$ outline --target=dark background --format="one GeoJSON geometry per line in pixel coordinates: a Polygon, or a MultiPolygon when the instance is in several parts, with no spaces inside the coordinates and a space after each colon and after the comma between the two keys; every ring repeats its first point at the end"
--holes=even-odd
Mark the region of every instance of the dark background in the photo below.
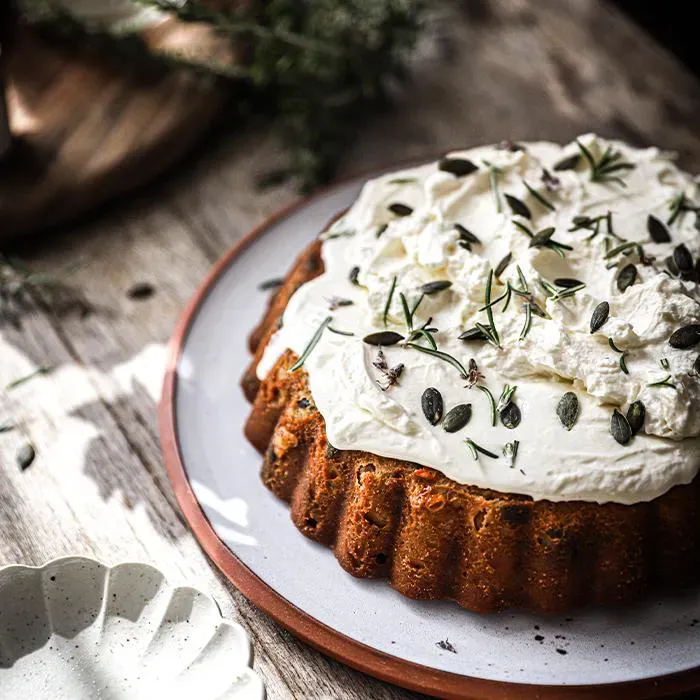
{"type": "Polygon", "coordinates": [[[653,36],[681,59],[694,72],[700,76],[700,26],[696,20],[698,6],[694,0],[615,0],[616,4],[649,32],[653,36]],[[694,7],[697,12],[691,12],[694,7]]]}

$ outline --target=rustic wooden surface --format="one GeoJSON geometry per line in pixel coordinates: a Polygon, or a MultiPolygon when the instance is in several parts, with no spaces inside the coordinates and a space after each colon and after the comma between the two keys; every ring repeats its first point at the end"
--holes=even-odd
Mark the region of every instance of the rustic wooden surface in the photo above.
{"type": "MultiPolygon", "coordinates": [[[[0,329],[0,387],[41,364],[55,369],[12,390],[0,390],[0,420],[16,421],[19,429],[0,435],[0,565],[19,562],[37,564],[66,553],[90,554],[108,562],[143,559],[210,590],[228,614],[249,629],[255,649],[255,665],[267,685],[269,698],[393,699],[419,697],[356,673],[299,643],[246,601],[214,571],[189,532],[175,504],[160,457],[155,414],[163,368],[164,346],[180,311],[208,269],[225,250],[273,210],[296,197],[286,188],[259,193],[253,185],[254,176],[282,162],[274,144],[263,134],[231,135],[218,140],[158,185],[113,206],[91,221],[17,252],[33,267],[50,272],[79,263],[71,279],[101,310],[84,318],[28,312],[19,330],[6,325],[0,329]],[[15,463],[16,450],[29,439],[37,446],[36,463],[22,473],[15,463]],[[150,281],[157,289],[151,300],[133,301],[124,294],[132,283],[150,281]]],[[[700,173],[700,83],[626,18],[600,0],[538,1],[463,2],[455,29],[454,54],[448,64],[426,59],[416,68],[416,81],[396,111],[370,124],[343,169],[351,173],[390,161],[486,141],[535,138],[567,139],[589,130],[677,150],[685,167],[700,173]]]]}
{"type": "MultiPolygon", "coordinates": [[[[10,165],[0,169],[0,240],[69,220],[116,195],[149,181],[189,149],[209,128],[227,98],[211,81],[140,68],[126,69],[123,61],[103,60],[100,54],[79,44],[49,43],[24,28],[17,36],[8,57],[7,100],[11,128],[22,144],[10,165]]],[[[200,54],[222,54],[221,41],[200,27],[167,20],[141,32],[151,48],[174,51],[187,42],[193,43],[200,54]]]]}

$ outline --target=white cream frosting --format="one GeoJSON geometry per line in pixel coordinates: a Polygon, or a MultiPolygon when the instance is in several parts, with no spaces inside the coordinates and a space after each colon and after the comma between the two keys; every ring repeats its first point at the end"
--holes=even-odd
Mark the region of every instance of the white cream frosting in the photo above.
{"type": "Polygon", "coordinates": [[[609,144],[635,168],[621,173],[624,182],[593,182],[584,159],[575,170],[553,172],[553,165],[578,151],[577,144],[528,143],[516,151],[490,146],[449,154],[472,161],[480,169],[462,178],[440,170],[434,163],[369,180],[355,204],[330,228],[322,247],[325,273],[301,287],[290,300],[280,329],[271,340],[256,371],[262,379],[286,347],[300,355],[323,320],[330,315],[332,328],[355,334],[347,337],[326,330],[305,361],[313,400],[325,420],[328,439],[336,448],[361,450],[433,467],[457,482],[532,496],[536,499],[631,503],[651,500],[678,484],[690,483],[700,466],[700,380],[692,370],[699,349],[676,350],[667,343],[672,332],[683,325],[700,322],[697,284],[676,279],[661,271],[674,247],[684,242],[695,259],[700,251],[700,237],[694,212],[687,212],[668,227],[672,243],[652,243],[646,226],[649,213],[666,222],[671,200],[682,192],[691,201],[698,202],[698,182],[675,167],[669,155],[654,148],[641,150],[586,134],[579,139],[598,159],[609,144]],[[485,378],[480,382],[498,399],[505,384],[518,385],[513,397],[523,416],[515,430],[493,424],[487,395],[475,388],[468,389],[452,364],[398,344],[383,349],[389,366],[406,365],[397,383],[383,392],[380,374],[373,365],[378,349],[361,341],[367,333],[388,329],[407,335],[398,292],[403,292],[411,305],[419,298],[418,286],[433,280],[451,280],[451,288],[424,298],[417,309],[415,327],[431,318],[438,347],[466,365],[472,357],[485,378]],[[506,281],[519,288],[518,265],[537,303],[550,315],[549,320],[533,315],[529,333],[521,340],[524,318],[523,298],[513,295],[506,311],[501,302],[492,309],[502,348],[483,342],[463,342],[457,337],[476,322],[487,323],[484,304],[487,275],[509,251],[513,260],[493,286],[492,300],[504,292],[506,281]],[[421,410],[421,394],[431,385],[442,393],[446,411],[460,403],[472,403],[472,419],[455,434],[429,424],[421,410]],[[628,445],[619,445],[609,432],[612,412],[638,400],[643,402],[647,411],[643,430],[628,445]],[[536,231],[553,225],[555,240],[573,247],[562,260],[551,248],[533,248],[514,220],[536,231]],[[549,300],[539,283],[563,277],[582,280],[587,286],[570,298],[549,300]],[[576,393],[581,407],[576,425],[568,432],[556,416],[556,404],[567,390],[576,393]],[[589,229],[570,231],[574,216],[601,216],[612,211],[613,238],[603,223],[594,239],[589,229]],[[647,264],[636,253],[605,259],[606,252],[622,243],[619,239],[642,243],[647,264]],[[601,300],[610,302],[610,319],[593,335],[589,328],[592,311],[601,300]],[[619,269],[631,261],[637,267],[637,281],[621,294],[616,282],[619,269]],[[532,220],[514,215],[503,197],[507,193],[528,204],[532,220]],[[464,226],[482,241],[468,250],[460,246],[455,222],[464,226]],[[499,456],[473,459],[466,437],[499,456]],[[558,188],[550,192],[542,182],[543,167],[559,178],[558,188]],[[520,442],[514,466],[502,452],[505,443],[520,442]],[[624,351],[629,374],[623,373],[608,338],[624,351]],[[397,216],[388,207],[397,201],[414,209],[409,216],[397,216]],[[552,212],[526,190],[525,181],[556,207],[552,212]],[[383,314],[393,277],[397,282],[385,328],[383,314]],[[353,305],[328,310],[332,297],[353,300],[353,305]],[[349,280],[349,270],[359,266],[357,286],[349,280]],[[648,385],[668,376],[673,387],[648,385]],[[489,172],[498,169],[495,193],[489,172]],[[620,266],[606,270],[606,263],[621,260],[620,266]]]}

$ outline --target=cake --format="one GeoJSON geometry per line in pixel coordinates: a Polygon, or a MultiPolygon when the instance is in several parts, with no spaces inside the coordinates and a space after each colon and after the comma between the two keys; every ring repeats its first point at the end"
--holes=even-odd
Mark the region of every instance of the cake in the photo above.
{"type": "Polygon", "coordinates": [[[651,592],[691,587],[700,581],[700,364],[700,310],[696,258],[700,248],[700,195],[697,182],[674,165],[671,155],[654,148],[639,149],[587,133],[564,147],[546,142],[489,146],[451,153],[438,161],[371,179],[348,211],[341,213],[297,259],[249,340],[254,357],[241,383],[253,406],[244,432],[263,455],[262,482],[290,505],[293,522],[304,535],[332,548],[341,566],[356,577],[385,578],[398,592],[416,599],[451,599],[472,611],[524,610],[558,614],[587,604],[626,605],[651,592]]]}

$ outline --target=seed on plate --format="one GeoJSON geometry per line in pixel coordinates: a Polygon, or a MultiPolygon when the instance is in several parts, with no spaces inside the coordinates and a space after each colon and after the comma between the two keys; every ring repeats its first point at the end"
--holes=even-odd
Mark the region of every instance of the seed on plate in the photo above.
{"type": "Polygon", "coordinates": [[[434,426],[440,422],[443,414],[443,400],[439,391],[433,387],[428,387],[423,393],[421,399],[421,404],[424,415],[430,424],[434,426]]]}
{"type": "Polygon", "coordinates": [[[579,412],[579,402],[577,396],[572,392],[566,392],[557,404],[556,412],[562,424],[567,430],[571,430],[577,419],[579,412]]]}
{"type": "Polygon", "coordinates": [[[363,342],[370,345],[377,346],[387,346],[394,345],[405,339],[404,336],[394,331],[381,331],[366,335],[363,339],[363,342]]]}
{"type": "Polygon", "coordinates": [[[678,329],[669,337],[669,344],[673,347],[679,349],[686,349],[697,345],[700,340],[700,324],[689,324],[678,329]]]}
{"type": "Polygon", "coordinates": [[[623,292],[628,288],[633,285],[637,277],[637,268],[631,263],[622,268],[622,269],[619,273],[617,279],[617,286],[619,291],[623,292]]]}
{"type": "Polygon", "coordinates": [[[608,301],[603,301],[597,305],[592,315],[590,323],[590,333],[593,334],[603,326],[608,319],[610,309],[608,301]]]}
{"type": "Polygon", "coordinates": [[[635,435],[640,431],[644,424],[645,418],[645,405],[639,400],[638,400],[629,405],[626,417],[633,435],[635,435]]]}
{"type": "Polygon", "coordinates": [[[610,431],[615,440],[621,445],[625,445],[629,443],[633,435],[632,429],[626,417],[619,411],[615,409],[611,418],[610,431]]]}
{"type": "Polygon", "coordinates": [[[455,175],[457,177],[462,177],[470,174],[478,170],[478,166],[468,159],[444,157],[438,162],[438,169],[445,172],[455,175]]]}
{"type": "Polygon", "coordinates": [[[459,404],[450,410],[445,416],[442,423],[442,426],[445,431],[449,433],[453,433],[462,429],[470,420],[472,413],[472,408],[471,404],[459,404]]]}

